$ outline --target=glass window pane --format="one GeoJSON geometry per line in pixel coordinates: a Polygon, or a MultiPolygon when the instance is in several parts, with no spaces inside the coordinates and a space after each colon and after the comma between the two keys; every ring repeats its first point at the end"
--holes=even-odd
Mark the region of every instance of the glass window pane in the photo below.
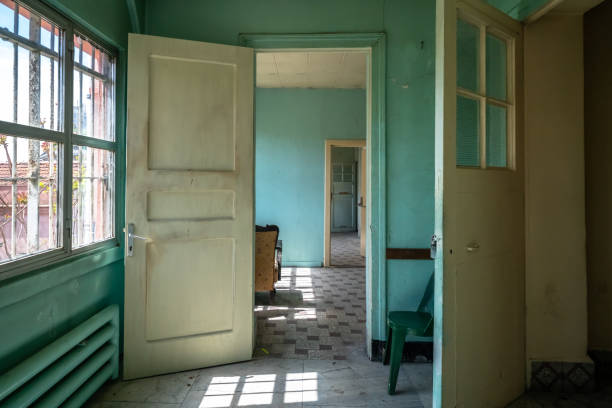
{"type": "Polygon", "coordinates": [[[487,104],[486,113],[486,158],[487,166],[494,167],[507,167],[507,108],[495,105],[487,104]]]}
{"type": "Polygon", "coordinates": [[[105,150],[80,146],[73,146],[73,160],[72,239],[73,248],[79,247],[110,238],[114,236],[114,184],[115,174],[113,153],[105,150]]]}
{"type": "Polygon", "coordinates": [[[85,38],[75,35],[74,41],[75,45],[75,58],[73,108],[73,130],[76,134],[110,141],[114,141],[114,59],[85,38]]]}
{"type": "Polygon", "coordinates": [[[40,31],[41,41],[40,39],[42,45],[52,50],[57,51],[58,47],[58,36],[59,32],[57,27],[49,21],[43,19],[41,22],[41,33],[40,31]]]}
{"type": "MultiPolygon", "coordinates": [[[[43,53],[35,47],[27,47],[7,41],[0,41],[0,120],[19,123],[19,124],[60,131],[63,129],[58,107],[60,90],[60,72],[59,55],[50,55],[43,53]]],[[[19,7],[19,34],[37,44],[43,49],[55,47],[59,50],[59,43],[62,33],[53,23],[27,8],[19,7]]],[[[0,15],[6,12],[1,8],[6,6],[0,5],[0,15]]]]}
{"type": "Polygon", "coordinates": [[[456,155],[457,166],[480,167],[479,118],[479,102],[469,98],[457,96],[457,117],[456,142],[457,146],[456,155]]]}
{"type": "MultiPolygon", "coordinates": [[[[19,35],[26,38],[30,38],[31,33],[30,32],[30,22],[32,16],[33,27],[36,27],[37,14],[33,12],[31,17],[30,12],[27,8],[19,7],[18,29],[16,30],[19,35]]],[[[38,42],[36,38],[32,38],[32,40],[38,42]]]]}
{"type": "Polygon", "coordinates": [[[507,100],[507,46],[506,41],[487,33],[486,40],[486,88],[488,96],[501,100],[507,100]]]}
{"type": "Polygon", "coordinates": [[[61,158],[60,146],[56,143],[31,140],[23,138],[0,135],[0,262],[12,260],[44,251],[61,247],[61,217],[58,217],[58,194],[61,190],[58,180],[58,168],[60,168],[61,158]]]}
{"type": "Polygon", "coordinates": [[[81,55],[82,45],[82,40],[79,36],[75,35],[73,39],[74,47],[74,62],[79,62],[82,57],[81,55]]]}
{"type": "Polygon", "coordinates": [[[14,115],[14,70],[14,45],[7,41],[0,41],[0,120],[5,121],[12,122],[15,120],[14,115]]]}
{"type": "Polygon", "coordinates": [[[457,85],[462,88],[477,92],[479,89],[478,80],[479,82],[479,27],[475,26],[460,19],[457,22],[457,85]]]}
{"type": "Polygon", "coordinates": [[[0,2],[0,28],[4,28],[10,31],[10,32],[14,32],[14,15],[15,5],[14,1],[8,0],[0,2]]]}

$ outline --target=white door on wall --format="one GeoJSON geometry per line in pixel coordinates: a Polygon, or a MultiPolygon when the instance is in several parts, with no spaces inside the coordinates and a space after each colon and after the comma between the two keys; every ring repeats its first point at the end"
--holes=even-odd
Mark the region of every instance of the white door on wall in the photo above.
{"type": "Polygon", "coordinates": [[[356,190],[355,165],[350,163],[334,163],[332,167],[332,232],[337,232],[356,231],[356,203],[355,196],[356,190]]]}
{"type": "Polygon", "coordinates": [[[524,232],[524,190],[522,122],[520,113],[522,68],[521,55],[522,25],[479,0],[437,0],[436,85],[436,235],[439,239],[436,261],[436,302],[434,407],[464,407],[505,406],[522,393],[525,385],[524,232]]]}
{"type": "Polygon", "coordinates": [[[253,50],[247,48],[130,34],[128,53],[128,96],[126,199],[126,214],[128,251],[125,261],[125,304],[124,379],[141,377],[251,359],[253,347],[253,94],[253,50]]]}

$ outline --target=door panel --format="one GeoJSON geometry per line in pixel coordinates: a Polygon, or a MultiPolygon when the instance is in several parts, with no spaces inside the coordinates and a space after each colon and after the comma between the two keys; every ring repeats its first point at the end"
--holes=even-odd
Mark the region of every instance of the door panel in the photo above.
{"type": "Polygon", "coordinates": [[[148,62],[150,75],[149,98],[149,169],[233,171],[235,167],[235,108],[236,65],[209,61],[205,59],[190,59],[151,55],[148,62]],[[168,120],[172,118],[180,118],[180,120],[168,120]]]}
{"type": "Polygon", "coordinates": [[[332,201],[332,232],[356,231],[355,184],[355,166],[351,164],[333,164],[332,201]]]}
{"type": "Polygon", "coordinates": [[[147,213],[149,221],[166,221],[175,220],[190,221],[188,220],[200,221],[218,219],[235,219],[235,192],[231,190],[208,190],[210,191],[186,192],[152,191],[147,193],[147,213]],[[204,202],[208,204],[205,206],[200,204],[204,202]]]}
{"type": "Polygon", "coordinates": [[[224,331],[231,331],[233,327],[232,317],[234,309],[233,299],[226,295],[234,293],[235,268],[233,255],[235,243],[233,239],[223,238],[219,239],[172,240],[150,243],[146,246],[147,281],[146,315],[147,319],[146,334],[146,341],[169,339],[186,336],[201,335],[224,331]],[[201,267],[183,268],[174,267],[184,263],[186,259],[193,265],[201,265],[201,267]],[[213,304],[215,313],[207,313],[213,304]],[[225,273],[215,273],[222,270],[225,273]]]}
{"type": "Polygon", "coordinates": [[[125,313],[124,378],[141,377],[251,359],[253,347],[253,54],[251,49],[140,35],[130,35],[128,58],[128,102],[126,200],[126,222],[134,224],[135,234],[146,239],[134,239],[132,255],[125,258],[125,313]]]}
{"type": "Polygon", "coordinates": [[[437,0],[436,113],[436,234],[438,238],[436,265],[435,352],[434,407],[488,407],[505,406],[521,394],[525,387],[524,232],[524,189],[522,124],[521,119],[521,52],[522,26],[499,11],[478,0],[437,0]],[[507,94],[500,96],[499,67],[493,67],[485,51],[491,46],[487,40],[491,33],[507,42],[507,64],[503,70],[507,94]],[[497,86],[486,91],[493,75],[497,86]],[[501,111],[489,109],[491,105],[502,106],[501,111]],[[499,120],[499,112],[504,112],[503,120],[499,120]]]}

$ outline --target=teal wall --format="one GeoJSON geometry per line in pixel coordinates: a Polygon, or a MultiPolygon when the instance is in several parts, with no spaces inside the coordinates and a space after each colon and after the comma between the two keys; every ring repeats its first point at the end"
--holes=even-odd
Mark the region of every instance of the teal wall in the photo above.
{"type": "Polygon", "coordinates": [[[255,109],[256,113],[256,221],[257,225],[276,224],[280,229],[280,237],[283,241],[283,264],[297,266],[321,266],[323,261],[324,207],[324,175],[325,139],[365,139],[366,125],[366,96],[364,90],[333,89],[283,89],[257,88],[256,93],[255,109]]]}
{"type": "MultiPolygon", "coordinates": [[[[60,264],[11,279],[0,282],[0,373],[78,324],[96,311],[109,304],[116,303],[123,306],[123,247],[111,247],[88,256],[82,256],[60,264]]],[[[124,0],[107,0],[102,8],[95,2],[72,0],[50,0],[46,2],[61,11],[120,50],[118,65],[117,106],[124,107],[125,51],[129,20],[124,0]]],[[[117,190],[117,226],[123,226],[123,173],[120,169],[124,168],[123,130],[124,116],[120,107],[117,118],[117,135],[120,146],[117,158],[119,186],[117,190]]]]}
{"type": "MultiPolygon", "coordinates": [[[[237,45],[239,33],[324,33],[347,32],[383,32],[387,34],[386,91],[387,246],[403,248],[427,248],[433,231],[434,215],[434,128],[435,0],[244,0],[181,0],[169,6],[166,0],[148,0],[145,23],[146,32],[155,35],[237,45]]],[[[389,310],[416,308],[433,267],[431,261],[387,261],[387,304],[389,310]]],[[[383,322],[373,321],[373,336],[378,339],[384,336],[383,322]]]]}

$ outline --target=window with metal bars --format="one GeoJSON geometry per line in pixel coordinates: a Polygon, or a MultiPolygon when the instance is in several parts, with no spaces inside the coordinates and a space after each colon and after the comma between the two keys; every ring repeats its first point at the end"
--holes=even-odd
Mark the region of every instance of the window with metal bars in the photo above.
{"type": "Polygon", "coordinates": [[[38,2],[7,0],[0,0],[0,279],[3,272],[34,266],[99,246],[115,244],[115,155],[117,148],[115,137],[115,69],[116,53],[66,18],[38,2]]]}

